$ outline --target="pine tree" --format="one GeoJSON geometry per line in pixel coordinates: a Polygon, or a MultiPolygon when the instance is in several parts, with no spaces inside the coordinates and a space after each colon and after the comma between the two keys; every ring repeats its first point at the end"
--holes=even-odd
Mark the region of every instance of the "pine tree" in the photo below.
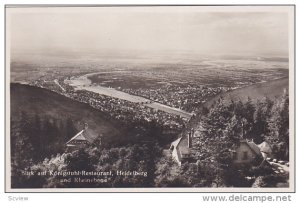
{"type": "Polygon", "coordinates": [[[269,136],[269,140],[273,145],[275,149],[275,153],[277,154],[278,158],[285,159],[287,160],[289,156],[289,97],[287,91],[284,91],[284,93],[277,101],[273,106],[270,119],[268,121],[268,126],[270,130],[269,136]]]}
{"type": "Polygon", "coordinates": [[[20,119],[17,121],[11,122],[11,159],[12,165],[11,163],[12,170],[11,168],[12,178],[11,176],[12,183],[12,187],[18,188],[19,187],[23,187],[24,185],[24,176],[22,175],[22,171],[27,170],[31,163],[32,163],[32,159],[33,153],[34,151],[29,139],[32,126],[30,122],[29,123],[29,118],[26,112],[21,112],[20,115],[20,119]]]}
{"type": "Polygon", "coordinates": [[[70,118],[68,118],[66,122],[66,140],[64,141],[67,141],[74,136],[77,132],[77,130],[72,119],[70,118]]]}
{"type": "Polygon", "coordinates": [[[268,121],[271,115],[271,111],[273,104],[273,103],[269,98],[265,97],[262,101],[258,101],[255,107],[254,117],[254,121],[252,130],[252,134],[253,138],[256,143],[260,143],[267,139],[266,137],[269,133],[268,121]]]}

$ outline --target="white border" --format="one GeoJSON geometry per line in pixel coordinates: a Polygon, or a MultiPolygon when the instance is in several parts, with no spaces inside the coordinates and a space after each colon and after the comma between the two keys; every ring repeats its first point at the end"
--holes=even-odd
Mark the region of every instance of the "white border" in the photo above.
{"type": "MultiPolygon", "coordinates": [[[[159,192],[165,191],[166,192],[170,189],[172,189],[172,191],[176,192],[179,190],[172,188],[168,188],[164,189],[160,188],[153,189],[159,192]]],[[[294,72],[290,72],[290,79],[290,85],[292,82],[292,86],[290,86],[290,92],[294,83],[293,82],[293,80],[294,72]]],[[[286,4],[290,2],[285,1],[276,1],[278,2],[273,1],[268,3],[271,3],[269,4],[276,3],[281,3],[286,4]]],[[[207,188],[210,190],[208,191],[203,190],[203,188],[199,188],[197,192],[211,192],[211,188],[207,188]]],[[[57,1],[51,1],[54,3],[73,3],[75,2],[57,1]]],[[[201,3],[211,4],[216,1],[202,1],[201,3]]],[[[91,1],[87,2],[78,2],[81,3],[95,3],[99,4],[99,1],[95,2],[96,1],[91,1]]],[[[193,188],[186,188],[186,192],[193,192],[191,191],[195,189],[193,188]]],[[[110,4],[116,1],[105,1],[102,3],[108,3],[110,4]]],[[[21,3],[19,2],[21,1],[11,1],[9,2],[6,3],[21,3]]],[[[221,4],[227,3],[229,2],[228,1],[225,1],[216,3],[221,4]]],[[[243,3],[253,3],[253,1],[243,1],[243,3]]],[[[232,3],[240,4],[242,2],[233,2],[231,1],[228,3],[232,3]]],[[[152,2],[147,2],[153,4],[157,3],[157,1],[156,1],[150,1],[152,2]]],[[[134,4],[140,4],[141,2],[139,1],[137,2],[130,3],[134,4]]],[[[178,1],[174,1],[171,3],[178,4],[178,2],[178,1]]],[[[30,3],[42,3],[40,2],[30,1],[32,2],[30,3]]],[[[286,192],[282,189],[279,189],[281,190],[277,192],[286,192]]],[[[290,43],[290,48],[295,44],[291,43],[290,43]]],[[[259,191],[255,191],[258,192],[263,192],[260,187],[259,191]]],[[[80,189],[81,192],[85,192],[83,191],[87,189],[80,189]]],[[[121,189],[123,192],[128,189],[124,189],[126,190],[121,189]]],[[[249,192],[249,189],[246,189],[248,190],[243,192],[249,192]]],[[[267,189],[265,192],[271,191],[267,189]]],[[[188,2],[184,2],[185,4],[190,3],[188,2]]],[[[236,191],[237,188],[234,188],[234,191],[236,191]]],[[[27,2],[21,2],[22,3],[29,3],[27,2]]],[[[193,4],[197,3],[195,2],[191,3],[193,4]]],[[[107,192],[109,191],[105,189],[105,191],[107,192]]],[[[139,193],[141,190],[142,189],[139,189],[139,193]]],[[[294,68],[290,68],[290,71],[292,69],[294,68]]],[[[244,190],[242,189],[240,192],[241,192],[244,190]]],[[[294,109],[291,111],[294,112],[294,109]]],[[[122,2],[118,2],[116,3],[120,3],[122,2]]],[[[54,192],[52,188],[52,192],[54,192]]],[[[273,191],[275,190],[270,189],[273,191]]],[[[162,2],[160,1],[159,1],[160,3],[162,2]]],[[[261,3],[261,1],[258,2],[261,3]]],[[[179,2],[179,3],[183,3],[181,2],[179,2]]],[[[291,98],[290,102],[292,100],[291,98]]],[[[24,193],[26,191],[25,189],[24,193]]],[[[69,191],[72,189],[68,190],[69,191]]]]}

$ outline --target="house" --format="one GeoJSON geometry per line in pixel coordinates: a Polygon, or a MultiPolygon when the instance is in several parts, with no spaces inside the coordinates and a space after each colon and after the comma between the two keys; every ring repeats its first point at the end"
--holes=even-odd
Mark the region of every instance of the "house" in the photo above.
{"type": "Polygon", "coordinates": [[[240,141],[239,145],[233,152],[232,150],[232,155],[233,163],[237,165],[243,165],[241,166],[248,165],[258,165],[263,161],[263,157],[259,147],[253,142],[251,141],[243,140],[241,141],[240,141]]]}
{"type": "Polygon", "coordinates": [[[82,130],[79,132],[66,143],[66,146],[69,147],[79,147],[89,143],[86,138],[85,133],[86,135],[85,130],[82,130]]]}
{"type": "Polygon", "coordinates": [[[272,152],[272,148],[270,144],[267,142],[265,141],[258,145],[258,148],[259,146],[261,152],[264,159],[269,158],[273,158],[272,152]]]}
{"type": "Polygon", "coordinates": [[[182,163],[189,161],[190,161],[193,159],[192,152],[192,138],[193,132],[189,132],[187,136],[183,136],[172,142],[170,148],[173,160],[178,163],[179,167],[182,163]]]}
{"type": "Polygon", "coordinates": [[[89,135],[88,126],[89,125],[85,124],[83,129],[80,131],[66,143],[66,146],[70,149],[76,149],[81,147],[91,142],[90,138],[92,137],[89,135]]]}

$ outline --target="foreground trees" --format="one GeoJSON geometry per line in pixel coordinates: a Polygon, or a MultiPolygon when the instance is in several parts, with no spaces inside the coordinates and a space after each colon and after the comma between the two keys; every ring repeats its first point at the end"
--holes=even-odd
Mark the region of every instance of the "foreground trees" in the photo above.
{"type": "Polygon", "coordinates": [[[253,140],[257,145],[266,140],[272,147],[275,158],[288,161],[289,157],[289,98],[286,90],[283,95],[273,100],[266,98],[260,101],[254,102],[249,97],[246,102],[238,101],[227,101],[221,98],[201,119],[199,124],[203,128],[201,136],[194,139],[194,146],[196,163],[186,163],[177,170],[172,170],[174,173],[166,173],[167,169],[174,169],[173,165],[168,160],[162,160],[158,171],[158,175],[156,181],[158,186],[171,187],[241,187],[249,187],[258,185],[250,179],[245,177],[260,177],[261,180],[267,180],[262,184],[258,184],[266,187],[275,187],[277,183],[282,182],[285,184],[286,177],[280,175],[272,174],[273,171],[268,167],[258,169],[246,168],[237,168],[232,164],[230,151],[235,149],[241,139],[253,140]],[[267,181],[273,178],[273,181],[267,181]]]}
{"type": "Polygon", "coordinates": [[[214,136],[215,140],[214,145],[223,145],[222,149],[233,147],[241,139],[245,139],[252,140],[258,144],[264,141],[269,142],[273,148],[273,152],[276,158],[284,160],[288,160],[289,158],[288,154],[289,150],[289,97],[287,91],[284,91],[283,95],[273,100],[273,101],[268,98],[264,98],[264,99],[255,103],[249,98],[246,102],[234,101],[229,102],[222,99],[221,98],[203,119],[203,125],[206,130],[204,138],[208,139],[214,136]]]}
{"type": "Polygon", "coordinates": [[[268,122],[268,126],[269,132],[267,135],[266,139],[270,141],[273,145],[274,151],[276,156],[280,159],[288,160],[289,154],[289,98],[287,92],[285,91],[281,98],[275,101],[274,105],[272,106],[270,119],[269,117],[268,122]]]}
{"type": "MultiPolygon", "coordinates": [[[[213,125],[206,126],[208,129],[220,129],[220,126],[216,126],[217,120],[225,115],[229,116],[231,119],[221,119],[224,121],[222,131],[223,129],[223,136],[227,137],[227,139],[220,139],[223,137],[216,137],[214,143],[210,142],[212,148],[220,145],[222,150],[230,149],[234,149],[237,140],[244,139],[253,140],[256,144],[260,144],[261,142],[266,141],[271,145],[273,152],[273,156],[278,159],[281,160],[289,161],[289,97],[287,91],[284,91],[283,95],[273,100],[266,98],[255,103],[250,98],[245,102],[240,102],[242,101],[228,103],[225,105],[227,108],[222,107],[227,102],[221,99],[209,113],[207,117],[203,120],[206,124],[208,119],[213,125]],[[218,116],[211,116],[212,112],[216,114],[214,109],[218,109],[217,112],[218,116]]],[[[240,186],[247,185],[247,182],[244,178],[249,175],[254,175],[269,176],[272,172],[267,168],[260,170],[242,170],[237,171],[230,165],[230,161],[224,168],[221,159],[220,161],[221,169],[226,173],[224,180],[227,186],[240,186]],[[234,183],[232,180],[239,180],[234,183]]],[[[230,154],[223,153],[221,149],[217,154],[221,157],[226,157],[226,159],[230,159],[230,154]]],[[[204,137],[210,137],[215,134],[208,130],[204,137]]],[[[271,186],[271,185],[265,182],[265,186],[271,186]]]]}
{"type": "Polygon", "coordinates": [[[20,119],[11,121],[11,150],[12,172],[12,185],[15,187],[21,187],[25,184],[22,178],[23,176],[21,175],[22,171],[26,170],[39,161],[43,161],[46,157],[50,158],[58,153],[63,153],[65,148],[65,142],[72,136],[71,131],[73,133],[77,131],[71,119],[67,119],[66,123],[46,117],[40,118],[37,114],[31,117],[25,112],[20,112],[20,119]]]}
{"type": "Polygon", "coordinates": [[[25,176],[20,174],[22,179],[23,180],[14,180],[18,183],[23,182],[17,186],[20,187],[30,188],[57,187],[75,188],[96,187],[154,187],[155,169],[155,165],[161,152],[161,148],[157,145],[153,143],[148,143],[144,144],[136,144],[132,146],[121,147],[117,148],[105,149],[98,148],[92,145],[88,147],[79,149],[69,153],[58,154],[49,159],[47,158],[41,162],[32,165],[24,170],[22,171],[32,171],[34,175],[25,176]],[[83,175],[69,175],[68,172],[75,172],[73,171],[98,172],[112,173],[108,175],[83,175]],[[77,181],[77,177],[84,181],[77,181]],[[104,181],[92,181],[95,179],[104,181]],[[61,174],[66,173],[66,175],[61,174]]]}
{"type": "MultiPolygon", "coordinates": [[[[261,177],[254,186],[261,185],[261,180],[269,180],[265,176],[265,171],[240,171],[231,164],[231,154],[230,150],[235,148],[241,139],[250,139],[257,143],[268,141],[272,146],[275,157],[284,160],[288,160],[289,154],[289,98],[286,91],[282,96],[273,101],[267,98],[260,101],[254,102],[249,98],[246,102],[238,101],[227,101],[220,99],[201,119],[201,124],[204,130],[193,147],[196,152],[196,163],[187,163],[179,167],[167,156],[163,156],[163,152],[159,144],[165,141],[162,137],[162,129],[152,121],[149,126],[137,128],[133,126],[131,142],[120,146],[110,147],[104,144],[100,146],[98,141],[70,153],[65,152],[65,142],[77,132],[72,120],[63,121],[41,118],[37,115],[29,120],[27,113],[21,113],[20,120],[11,121],[12,188],[55,187],[229,187],[233,186],[244,187],[249,187],[254,183],[244,178],[250,174],[257,174],[261,177]],[[75,177],[68,175],[62,178],[55,175],[37,175],[47,171],[55,171],[59,172],[82,171],[112,171],[115,175],[107,177],[107,182],[83,182],[75,183],[68,180],[75,177]],[[117,175],[117,171],[130,171],[145,172],[140,175],[117,175]],[[31,176],[23,176],[24,171],[34,171],[35,175],[31,176]]],[[[104,178],[101,176],[85,176],[82,178],[104,178]]]]}

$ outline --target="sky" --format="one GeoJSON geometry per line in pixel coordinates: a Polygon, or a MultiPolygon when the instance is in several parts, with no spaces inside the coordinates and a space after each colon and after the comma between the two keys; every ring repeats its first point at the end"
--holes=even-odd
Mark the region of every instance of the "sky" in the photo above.
{"type": "Polygon", "coordinates": [[[203,54],[253,54],[288,55],[288,16],[286,12],[260,11],[247,11],[236,9],[230,12],[226,9],[206,10],[200,7],[148,7],[100,7],[96,8],[38,8],[32,9],[8,8],[8,25],[11,53],[34,52],[75,52],[112,53],[132,52],[141,53],[145,52],[158,53],[189,52],[203,54]]]}

